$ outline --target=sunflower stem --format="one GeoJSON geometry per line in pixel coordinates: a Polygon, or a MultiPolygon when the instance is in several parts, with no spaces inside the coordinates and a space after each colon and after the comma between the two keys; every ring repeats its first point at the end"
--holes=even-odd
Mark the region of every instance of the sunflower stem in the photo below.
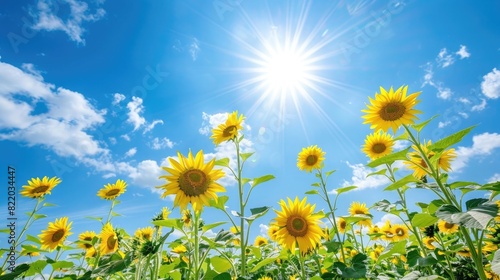
{"type": "MultiPolygon", "coordinates": [[[[61,251],[61,247],[59,245],[57,248],[57,252],[55,258],[54,257],[54,262],[58,262],[57,261],[60,255],[61,251]]],[[[53,275],[55,271],[55,269],[52,269],[51,273],[50,274],[48,279],[51,280],[53,275]]]]}
{"type": "Polygon", "coordinates": [[[298,250],[300,265],[301,275],[301,279],[308,279],[306,274],[305,267],[305,263],[303,255],[301,251],[299,250],[298,250]]]}
{"type": "Polygon", "coordinates": [[[199,231],[199,219],[200,213],[194,209],[193,208],[194,214],[194,264],[193,263],[194,270],[194,280],[199,280],[199,231]]]}
{"type": "Polygon", "coordinates": [[[236,147],[237,169],[237,177],[239,194],[240,210],[240,231],[239,229],[240,237],[240,246],[241,252],[240,256],[241,264],[241,277],[246,277],[246,247],[245,230],[244,225],[245,227],[245,221],[244,219],[246,202],[244,198],[244,192],[242,182],[242,166],[240,156],[240,148],[238,139],[233,139],[236,147]]]}

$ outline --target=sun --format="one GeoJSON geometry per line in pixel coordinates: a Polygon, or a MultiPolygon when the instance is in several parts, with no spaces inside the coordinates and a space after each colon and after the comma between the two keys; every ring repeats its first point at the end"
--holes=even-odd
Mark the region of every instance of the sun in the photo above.
{"type": "Polygon", "coordinates": [[[263,61],[262,72],[262,82],[269,91],[276,93],[291,93],[296,92],[302,88],[308,81],[307,61],[305,60],[304,55],[295,50],[278,50],[272,50],[268,57],[263,61]]]}

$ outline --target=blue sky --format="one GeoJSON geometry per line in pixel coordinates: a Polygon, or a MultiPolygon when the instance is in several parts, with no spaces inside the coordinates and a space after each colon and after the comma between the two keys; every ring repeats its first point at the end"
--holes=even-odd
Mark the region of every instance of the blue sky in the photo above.
{"type": "MultiPolygon", "coordinates": [[[[31,234],[35,235],[56,217],[68,216],[73,223],[73,240],[84,230],[100,230],[99,223],[85,216],[106,216],[110,203],[96,197],[97,190],[121,178],[129,184],[115,211],[123,215],[112,222],[132,234],[138,227],[148,226],[150,219],[164,206],[173,207],[171,198],[161,199],[154,187],[163,183],[158,177],[165,174],[160,167],[166,165],[168,157],[202,149],[210,157],[235,157],[227,145],[215,147],[210,139],[211,128],[225,118],[227,112],[237,110],[246,116],[244,150],[256,152],[244,171],[246,178],[272,174],[277,178],[255,189],[248,208],[266,206],[278,207],[278,201],[286,197],[303,196],[315,179],[314,175],[301,172],[296,167],[297,154],[304,146],[319,145],[326,153],[326,170],[338,170],[329,180],[329,189],[356,184],[359,190],[344,194],[339,202],[338,215],[345,215],[351,201],[366,202],[369,206],[382,199],[396,200],[395,194],[383,191],[388,181],[375,177],[364,178],[371,170],[364,166],[369,160],[360,150],[370,126],[362,124],[361,110],[380,87],[408,85],[410,92],[421,91],[421,121],[438,114],[422,135],[435,141],[448,134],[473,125],[479,125],[456,147],[458,156],[454,162],[452,179],[484,183],[500,180],[500,129],[498,125],[500,88],[500,22],[498,1],[460,2],[432,1],[299,1],[224,0],[206,1],[129,1],[32,0],[28,1],[1,1],[0,12],[0,163],[6,182],[8,165],[15,167],[18,190],[32,177],[59,176],[63,181],[46,200],[59,206],[43,211],[50,216],[34,225],[31,234]],[[289,63],[281,69],[272,62],[280,59],[289,63]],[[297,82],[291,83],[281,75],[283,71],[297,82]],[[277,67],[280,73],[269,72],[277,67]]],[[[234,182],[225,178],[229,207],[236,210],[237,198],[234,182]]],[[[20,197],[17,206],[19,219],[34,206],[34,201],[20,197]]],[[[435,198],[429,193],[411,189],[411,199],[427,201],[435,198]]],[[[253,227],[256,236],[275,215],[270,212],[253,227]]],[[[222,213],[208,209],[203,216],[208,222],[224,219],[222,213]]],[[[316,196],[308,199],[318,203],[317,210],[327,207],[316,196]]],[[[384,214],[373,212],[379,221],[384,214]]],[[[172,215],[180,216],[177,208],[172,215]]]]}

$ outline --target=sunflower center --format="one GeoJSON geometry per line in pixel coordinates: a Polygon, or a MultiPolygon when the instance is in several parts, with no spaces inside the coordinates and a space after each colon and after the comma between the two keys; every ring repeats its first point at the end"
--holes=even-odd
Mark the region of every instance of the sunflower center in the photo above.
{"type": "Polygon", "coordinates": [[[53,234],[51,239],[53,243],[54,242],[59,242],[63,237],[65,233],[65,230],[64,229],[60,229],[58,230],[53,234]]]}
{"type": "Polygon", "coordinates": [[[110,197],[118,194],[120,191],[119,189],[111,189],[113,190],[109,190],[106,194],[106,196],[110,197]]]}
{"type": "Polygon", "coordinates": [[[234,136],[237,129],[237,127],[233,125],[231,125],[227,127],[223,130],[222,136],[225,137],[230,137],[234,136]]]}
{"type": "Polygon", "coordinates": [[[377,154],[384,153],[382,152],[386,151],[386,145],[382,143],[377,143],[372,146],[372,152],[373,152],[377,154]]]}
{"type": "Polygon", "coordinates": [[[149,239],[147,240],[151,239],[151,234],[149,233],[143,233],[143,238],[145,239],[149,239]]]}
{"type": "Polygon", "coordinates": [[[356,213],[354,214],[365,214],[365,211],[358,209],[357,208],[354,212],[356,213]]]}
{"type": "Polygon", "coordinates": [[[397,236],[403,236],[405,235],[405,231],[403,229],[399,228],[395,230],[395,232],[397,236]]]}
{"type": "Polygon", "coordinates": [[[379,112],[381,118],[385,121],[394,121],[399,119],[405,114],[406,108],[402,103],[398,102],[392,102],[390,103],[385,105],[379,112]]]}
{"type": "Polygon", "coordinates": [[[115,248],[117,241],[117,240],[114,235],[113,235],[109,237],[106,242],[108,249],[113,250],[115,248]]]}
{"type": "Polygon", "coordinates": [[[47,185],[43,185],[39,186],[35,188],[34,188],[32,192],[35,194],[44,193],[49,189],[49,186],[47,185]]]}
{"type": "Polygon", "coordinates": [[[317,163],[318,161],[318,157],[315,155],[308,155],[306,159],[306,161],[307,165],[311,166],[317,163]]]}
{"type": "Polygon", "coordinates": [[[347,224],[346,225],[346,221],[345,220],[341,220],[343,221],[340,221],[339,226],[341,229],[345,229],[347,224]]]}
{"type": "Polygon", "coordinates": [[[191,196],[198,196],[205,193],[208,188],[208,182],[206,174],[202,170],[196,169],[192,169],[187,171],[179,177],[179,184],[180,188],[186,195],[191,196]]]}
{"type": "Polygon", "coordinates": [[[454,224],[452,224],[445,222],[444,226],[446,229],[450,229],[454,227],[454,224]]]}
{"type": "Polygon", "coordinates": [[[299,216],[291,216],[287,221],[287,223],[286,227],[291,236],[297,237],[301,237],[305,235],[306,235],[308,229],[308,225],[306,220],[303,217],[299,216]]]}
{"type": "MultiPolygon", "coordinates": [[[[85,243],[82,245],[87,249],[91,248],[92,246],[91,244],[85,243]]],[[[88,241],[88,242],[92,241],[92,237],[86,237],[82,239],[84,240],[82,241],[88,241]]]]}

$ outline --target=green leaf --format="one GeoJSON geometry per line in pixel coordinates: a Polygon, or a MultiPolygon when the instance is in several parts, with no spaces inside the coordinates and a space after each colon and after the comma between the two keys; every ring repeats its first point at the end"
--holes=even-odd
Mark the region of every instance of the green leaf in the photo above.
{"type": "Polygon", "coordinates": [[[47,261],[45,260],[38,260],[32,263],[31,264],[29,268],[26,272],[25,276],[32,276],[37,274],[41,274],[43,270],[47,265],[47,261]]]}
{"type": "Polygon", "coordinates": [[[254,208],[250,209],[252,215],[249,217],[245,218],[245,220],[250,221],[252,221],[264,215],[272,208],[270,207],[265,206],[263,207],[254,208]]]}
{"type": "Polygon", "coordinates": [[[445,221],[449,223],[458,224],[465,227],[469,228],[486,229],[491,219],[497,215],[498,209],[496,203],[492,202],[488,202],[476,206],[465,213],[456,208],[455,206],[447,204],[441,206],[436,212],[436,216],[445,221]]]}
{"type": "Polygon", "coordinates": [[[252,273],[258,270],[262,267],[269,264],[273,263],[277,258],[275,257],[269,257],[264,259],[255,265],[250,271],[252,273]]]}
{"type": "Polygon", "coordinates": [[[328,242],[324,242],[323,245],[326,246],[328,254],[333,252],[337,253],[338,252],[340,248],[341,242],[333,241],[326,241],[328,242]]]}
{"type": "Polygon", "coordinates": [[[231,279],[231,274],[227,273],[229,272],[226,272],[219,274],[212,279],[215,280],[231,280],[232,278],[231,279]]]}
{"type": "Polygon", "coordinates": [[[209,202],[209,203],[211,207],[215,207],[216,208],[224,211],[225,209],[225,203],[228,201],[229,197],[227,196],[222,196],[218,197],[217,201],[213,200],[215,199],[211,199],[209,202]]]}
{"type": "Polygon", "coordinates": [[[439,262],[432,256],[426,256],[428,257],[423,257],[419,258],[417,262],[419,266],[424,267],[433,265],[439,262]]]}
{"type": "Polygon", "coordinates": [[[92,274],[92,277],[96,277],[98,276],[105,277],[124,270],[129,267],[132,262],[132,256],[129,254],[127,254],[124,259],[114,260],[111,261],[103,264],[94,270],[92,274]]]}
{"type": "Polygon", "coordinates": [[[42,207],[51,207],[58,206],[58,205],[46,202],[44,203],[43,203],[42,207]]]}
{"type": "Polygon", "coordinates": [[[30,265],[26,264],[21,264],[14,268],[14,270],[10,273],[2,275],[0,275],[0,280],[13,280],[26,271],[30,268],[30,265]]]}
{"type": "Polygon", "coordinates": [[[326,178],[327,178],[332,174],[337,171],[335,170],[330,170],[332,171],[328,171],[324,174],[326,174],[326,178]]]}
{"type": "Polygon", "coordinates": [[[407,154],[410,148],[411,147],[409,147],[405,149],[382,157],[372,161],[366,165],[369,167],[374,168],[380,165],[385,164],[391,164],[397,160],[406,160],[407,158],[407,154]]]}
{"type": "Polygon", "coordinates": [[[378,258],[377,261],[378,262],[387,258],[391,257],[395,254],[405,255],[406,251],[406,241],[399,241],[401,242],[394,243],[390,243],[384,250],[378,258]]]}
{"type": "Polygon", "coordinates": [[[69,261],[65,261],[61,260],[51,264],[54,270],[59,269],[66,268],[70,268],[74,266],[74,263],[69,261]]]}
{"type": "Polygon", "coordinates": [[[448,185],[449,188],[452,189],[460,188],[464,187],[473,186],[478,186],[480,185],[474,182],[458,181],[448,185]]]}
{"type": "Polygon", "coordinates": [[[387,200],[385,199],[375,203],[372,207],[379,211],[390,213],[392,210],[396,208],[396,204],[392,204],[387,200]]]}
{"type": "Polygon", "coordinates": [[[256,178],[254,178],[252,182],[252,188],[253,188],[262,183],[273,179],[275,178],[274,176],[269,174],[270,175],[266,175],[256,178]]]}
{"type": "Polygon", "coordinates": [[[219,159],[214,162],[214,165],[219,166],[229,167],[229,160],[230,162],[229,158],[221,158],[223,159],[219,159]]]}
{"type": "Polygon", "coordinates": [[[27,240],[36,244],[41,244],[41,240],[38,238],[32,235],[27,234],[26,236],[26,240],[27,240]]]}
{"type": "Polygon", "coordinates": [[[100,222],[104,219],[101,217],[92,217],[89,216],[85,217],[85,218],[93,220],[96,220],[100,222]]]}
{"type": "Polygon", "coordinates": [[[438,116],[436,115],[434,116],[433,116],[429,119],[421,123],[412,125],[413,128],[418,132],[419,132],[431,121],[438,116]]]}
{"type": "Polygon", "coordinates": [[[358,188],[357,186],[349,186],[345,187],[339,188],[335,190],[336,194],[339,195],[341,194],[349,191],[358,188]]]}
{"type": "Polygon", "coordinates": [[[470,133],[470,131],[476,126],[472,126],[470,127],[462,130],[442,139],[429,146],[429,149],[435,152],[440,152],[453,145],[461,141],[466,135],[470,133]]]}
{"type": "Polygon", "coordinates": [[[489,183],[484,185],[479,188],[479,190],[485,190],[498,191],[496,192],[500,191],[500,181],[496,181],[498,182],[489,183]]]}
{"type": "Polygon", "coordinates": [[[366,263],[367,256],[364,254],[360,253],[353,257],[352,261],[352,265],[351,267],[347,267],[344,263],[340,262],[336,262],[334,263],[334,267],[336,267],[339,274],[344,278],[355,278],[353,279],[365,278],[366,274],[367,271],[365,261],[366,263]]]}
{"type": "Polygon", "coordinates": [[[202,231],[205,232],[211,229],[227,223],[228,222],[217,222],[215,223],[210,224],[206,225],[205,224],[202,228],[202,231]]]}
{"type": "Polygon", "coordinates": [[[305,192],[305,194],[314,195],[314,194],[318,194],[319,192],[316,190],[312,190],[305,192]]]}
{"type": "Polygon", "coordinates": [[[494,273],[498,275],[500,275],[500,250],[497,250],[494,255],[493,259],[491,263],[491,268],[494,273]]]}
{"type": "Polygon", "coordinates": [[[261,259],[262,257],[262,253],[260,248],[259,247],[255,247],[251,246],[250,248],[252,252],[256,259],[261,259]]]}
{"type": "Polygon", "coordinates": [[[409,183],[415,182],[419,182],[418,181],[414,176],[410,174],[411,175],[405,176],[407,177],[402,178],[385,188],[384,190],[388,191],[395,190],[409,183]]]}
{"type": "Polygon", "coordinates": [[[433,216],[429,214],[422,213],[418,213],[414,215],[411,221],[411,224],[416,227],[420,227],[422,228],[427,227],[434,224],[438,221],[438,218],[433,216]]]}
{"type": "Polygon", "coordinates": [[[466,209],[469,210],[470,210],[487,202],[488,202],[488,199],[480,198],[473,198],[475,199],[471,199],[466,202],[466,209]]]}
{"type": "Polygon", "coordinates": [[[367,175],[366,177],[368,177],[376,175],[385,175],[385,174],[387,171],[387,169],[381,169],[375,172],[373,172],[367,175]]]}
{"type": "Polygon", "coordinates": [[[250,152],[248,153],[240,153],[240,158],[241,156],[242,161],[246,161],[248,158],[254,154],[254,152],[250,152]]]}
{"type": "Polygon", "coordinates": [[[153,224],[157,226],[161,226],[171,228],[181,229],[182,227],[182,221],[179,219],[168,219],[164,220],[160,220],[152,221],[152,225],[153,224]]]}
{"type": "Polygon", "coordinates": [[[225,272],[228,270],[232,267],[231,263],[226,259],[222,257],[217,256],[213,256],[215,257],[210,258],[211,262],[212,265],[217,272],[222,273],[220,272],[225,272]]]}

